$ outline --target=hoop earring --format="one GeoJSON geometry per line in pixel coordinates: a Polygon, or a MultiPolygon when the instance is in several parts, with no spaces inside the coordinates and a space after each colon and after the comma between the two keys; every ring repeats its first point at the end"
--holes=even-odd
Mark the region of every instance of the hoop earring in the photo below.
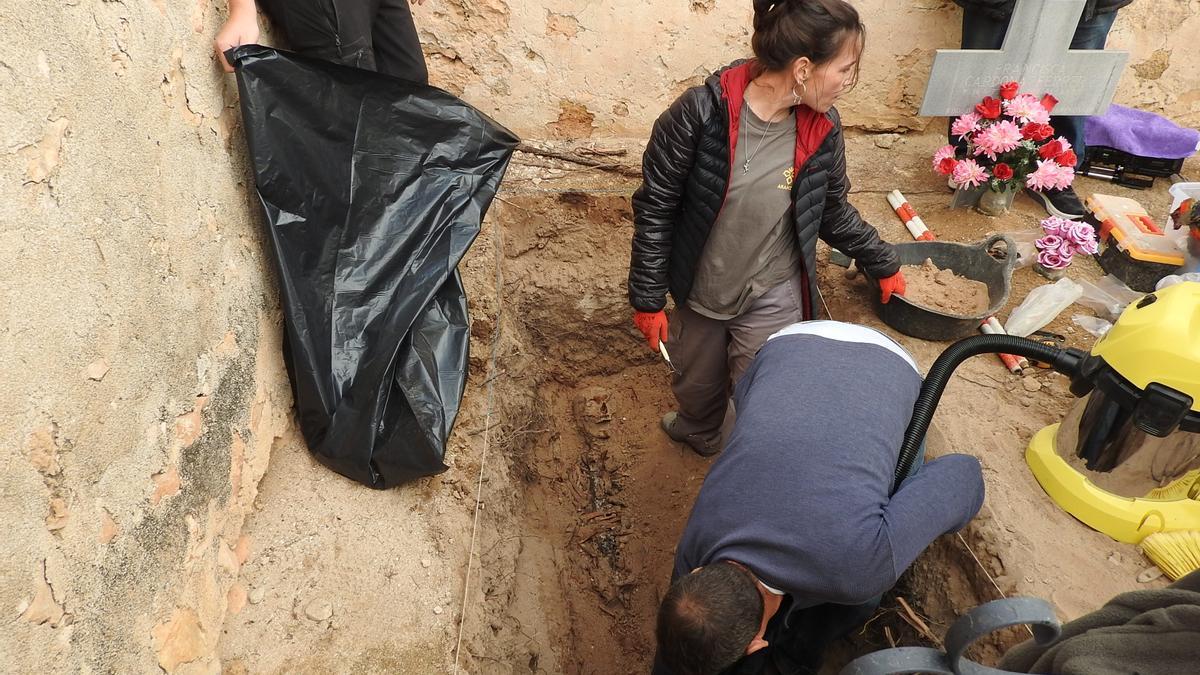
{"type": "Polygon", "coordinates": [[[793,85],[791,93],[792,93],[794,100],[793,106],[799,105],[802,99],[806,94],[806,83],[802,80],[799,84],[801,88],[801,92],[798,96],[796,93],[795,85],[793,85]]]}

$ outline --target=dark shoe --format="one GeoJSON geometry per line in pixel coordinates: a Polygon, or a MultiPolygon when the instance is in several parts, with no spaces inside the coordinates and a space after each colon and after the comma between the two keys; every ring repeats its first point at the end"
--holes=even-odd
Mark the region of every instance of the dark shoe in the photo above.
{"type": "Polygon", "coordinates": [[[1089,213],[1072,187],[1062,190],[1051,190],[1044,192],[1039,192],[1026,188],[1024,192],[1044,207],[1048,214],[1070,220],[1079,220],[1089,213]]]}
{"type": "Polygon", "coordinates": [[[704,457],[711,457],[721,451],[719,430],[714,436],[706,437],[696,434],[686,434],[676,428],[678,423],[678,414],[675,410],[665,414],[661,420],[661,426],[663,430],[673,441],[686,444],[698,454],[704,457]]]}

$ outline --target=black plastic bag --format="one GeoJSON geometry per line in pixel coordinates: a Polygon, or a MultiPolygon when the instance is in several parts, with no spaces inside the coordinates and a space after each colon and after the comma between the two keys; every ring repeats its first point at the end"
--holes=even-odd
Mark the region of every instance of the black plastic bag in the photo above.
{"type": "Polygon", "coordinates": [[[456,266],[477,235],[518,140],[510,131],[441,89],[250,44],[229,52],[236,69],[246,135],[278,272],[286,319],[285,353],[301,428],[310,451],[329,468],[376,489],[444,471],[445,446],[465,388],[469,329],[465,293],[456,266]]]}

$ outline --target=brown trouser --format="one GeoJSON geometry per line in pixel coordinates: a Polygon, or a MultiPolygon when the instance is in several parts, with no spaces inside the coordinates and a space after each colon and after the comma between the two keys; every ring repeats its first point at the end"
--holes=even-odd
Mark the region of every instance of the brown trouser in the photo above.
{"type": "Polygon", "coordinates": [[[714,442],[720,436],[732,387],[746,370],[760,348],[770,335],[803,319],[801,286],[805,281],[803,274],[796,274],[789,280],[773,288],[753,302],[743,314],[729,320],[716,320],[700,314],[685,304],[676,308],[671,318],[667,344],[676,373],[673,377],[672,388],[679,406],[675,429],[694,438],[701,443],[714,442]]]}

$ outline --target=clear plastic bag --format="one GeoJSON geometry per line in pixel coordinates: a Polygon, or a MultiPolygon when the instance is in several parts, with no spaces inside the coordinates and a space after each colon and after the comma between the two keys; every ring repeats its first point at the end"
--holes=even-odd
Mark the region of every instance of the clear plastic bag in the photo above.
{"type": "Polygon", "coordinates": [[[1019,269],[1030,266],[1035,262],[1037,254],[1036,245],[1033,243],[1042,235],[1038,232],[1017,232],[1006,234],[1016,245],[1016,250],[1018,258],[1014,269],[1019,269]]]}
{"type": "Polygon", "coordinates": [[[1097,338],[1103,337],[1113,325],[1110,321],[1087,315],[1077,314],[1072,316],[1072,321],[1084,330],[1097,338]]]}
{"type": "Polygon", "coordinates": [[[1188,273],[1180,275],[1170,275],[1165,277],[1156,284],[1156,291],[1160,291],[1167,287],[1186,282],[1200,282],[1200,273],[1188,273]]]}
{"type": "Polygon", "coordinates": [[[1099,318],[1111,321],[1116,319],[1130,302],[1140,299],[1144,294],[1131,290],[1121,281],[1110,274],[1098,280],[1095,284],[1085,280],[1077,283],[1082,287],[1083,292],[1077,303],[1094,311],[1099,318]]]}
{"type": "Polygon", "coordinates": [[[1024,337],[1045,326],[1066,308],[1082,296],[1083,288],[1067,276],[1053,284],[1041,286],[1031,291],[1025,299],[1010,315],[1004,327],[1008,334],[1024,337]]]}

